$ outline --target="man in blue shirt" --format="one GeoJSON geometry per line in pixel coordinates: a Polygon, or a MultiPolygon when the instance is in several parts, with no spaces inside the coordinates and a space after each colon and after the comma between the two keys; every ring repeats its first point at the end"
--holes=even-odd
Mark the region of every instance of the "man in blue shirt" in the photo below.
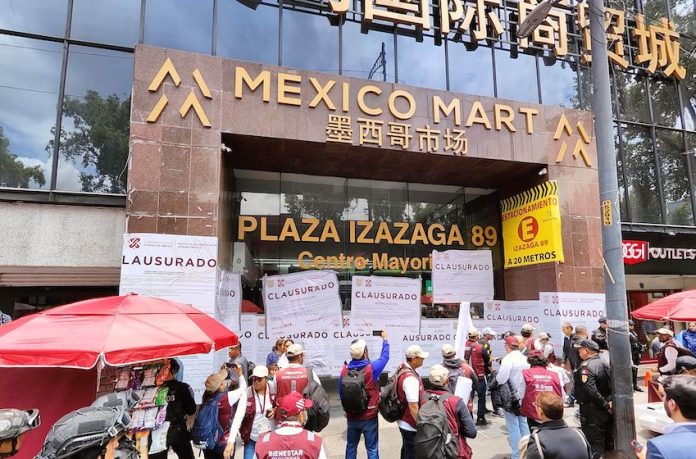
{"type": "Polygon", "coordinates": [[[666,376],[662,382],[665,395],[663,401],[665,409],[668,415],[675,423],[666,429],[664,435],[648,440],[647,447],[636,453],[639,459],[686,459],[695,457],[693,450],[696,443],[696,377],[684,375],[666,376]]]}
{"type": "Polygon", "coordinates": [[[350,353],[352,360],[343,366],[338,384],[339,396],[346,412],[347,424],[347,432],[346,459],[355,459],[357,455],[357,448],[361,435],[364,435],[368,459],[378,459],[378,412],[379,392],[378,379],[389,361],[389,345],[386,332],[382,330],[381,335],[383,342],[380,357],[376,360],[370,362],[366,342],[360,338],[351,342],[350,353]],[[364,389],[367,395],[367,399],[363,409],[356,409],[355,406],[361,404],[361,400],[356,400],[354,394],[361,391],[355,391],[355,381],[364,378],[364,389]],[[342,390],[346,379],[346,393],[342,390]]]}

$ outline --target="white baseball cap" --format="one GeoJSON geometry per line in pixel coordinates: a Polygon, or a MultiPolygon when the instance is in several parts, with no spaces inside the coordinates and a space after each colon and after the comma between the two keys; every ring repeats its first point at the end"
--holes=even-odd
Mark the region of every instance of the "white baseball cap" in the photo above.
{"type": "Polygon", "coordinates": [[[478,337],[479,335],[479,330],[476,328],[470,328],[468,332],[468,336],[474,336],[478,337]]]}
{"type": "Polygon", "coordinates": [[[407,359],[408,358],[412,358],[419,357],[424,359],[428,358],[429,354],[428,352],[423,351],[423,349],[418,345],[412,345],[407,348],[405,354],[407,359]]]}
{"type": "Polygon", "coordinates": [[[491,335],[496,336],[497,334],[496,330],[495,332],[491,327],[487,327],[483,329],[482,334],[483,335],[491,335]]]}
{"type": "Polygon", "coordinates": [[[456,351],[454,347],[450,344],[444,344],[441,349],[442,355],[444,357],[450,357],[455,355],[456,351]]]}
{"type": "Polygon", "coordinates": [[[429,377],[429,381],[433,384],[437,386],[443,386],[447,384],[448,378],[448,371],[443,365],[437,364],[430,368],[429,377]]]}
{"type": "Polygon", "coordinates": [[[305,353],[301,345],[297,343],[291,345],[287,348],[286,353],[288,357],[294,357],[305,353]]]}
{"type": "Polygon", "coordinates": [[[534,331],[535,329],[531,324],[527,323],[526,323],[522,325],[521,330],[524,331],[534,331]]]}
{"type": "Polygon", "coordinates": [[[350,345],[350,354],[353,359],[361,359],[363,356],[367,345],[365,341],[361,339],[359,339],[350,345]]]}
{"type": "Polygon", "coordinates": [[[549,337],[547,333],[545,332],[540,332],[537,337],[541,340],[542,339],[549,339],[549,337]]]}
{"type": "Polygon", "coordinates": [[[267,378],[269,373],[268,368],[262,365],[259,365],[255,366],[252,373],[252,377],[257,378],[267,378]]]}

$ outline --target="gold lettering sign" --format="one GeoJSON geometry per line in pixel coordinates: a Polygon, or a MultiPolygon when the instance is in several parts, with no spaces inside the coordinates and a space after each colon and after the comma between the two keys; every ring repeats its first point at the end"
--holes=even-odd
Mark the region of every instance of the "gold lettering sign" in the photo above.
{"type": "MultiPolygon", "coordinates": [[[[148,87],[148,91],[153,92],[157,92],[164,82],[168,75],[176,87],[180,87],[181,79],[170,58],[167,59],[153,79],[148,87]]],[[[192,89],[179,110],[180,115],[183,119],[191,109],[193,109],[202,125],[209,128],[211,124],[204,110],[193,89],[192,89]]],[[[168,100],[167,96],[163,94],[151,111],[147,118],[147,122],[151,123],[155,123],[159,118],[164,109],[168,104],[168,100]]],[[[201,92],[205,98],[212,99],[212,96],[200,71],[196,68],[192,75],[201,92]]]]}

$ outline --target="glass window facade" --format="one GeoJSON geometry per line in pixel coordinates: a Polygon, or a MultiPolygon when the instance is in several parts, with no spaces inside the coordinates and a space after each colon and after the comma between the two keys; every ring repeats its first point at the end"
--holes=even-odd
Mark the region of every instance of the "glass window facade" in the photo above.
{"type": "MultiPolygon", "coordinates": [[[[239,196],[239,205],[232,216],[236,247],[245,246],[254,259],[255,266],[261,267],[255,286],[245,288],[245,298],[262,306],[255,292],[259,290],[262,276],[295,272],[313,268],[335,269],[339,278],[344,309],[349,309],[351,279],[353,275],[392,275],[424,278],[424,287],[430,279],[429,256],[434,249],[440,251],[457,248],[474,249],[470,229],[476,224],[486,229],[490,244],[485,245],[492,250],[497,298],[502,296],[502,243],[497,237],[500,233],[498,196],[495,190],[424,184],[354,179],[245,170],[234,170],[234,194],[239,196]],[[392,268],[381,262],[392,257],[412,260],[419,257],[421,265],[408,264],[406,270],[392,268]],[[318,220],[317,229],[308,235],[309,225],[306,219],[318,220]],[[348,257],[366,259],[363,267],[348,261],[348,257]],[[255,221],[257,230],[239,223],[242,219],[255,221]],[[418,227],[423,232],[428,242],[420,240],[418,227]],[[292,228],[298,229],[293,237],[292,228]]],[[[423,312],[427,317],[445,309],[434,305],[427,298],[422,300],[426,306],[423,312]]]]}
{"type": "MultiPolygon", "coordinates": [[[[252,61],[452,91],[591,110],[592,83],[590,69],[581,63],[574,17],[568,15],[568,56],[555,59],[550,49],[533,46],[522,50],[508,29],[517,21],[501,7],[490,10],[497,14],[505,30],[496,40],[474,42],[468,32],[452,31],[448,37],[438,37],[436,27],[417,35],[412,28],[387,26],[383,23],[364,28],[360,2],[352,2],[343,22],[327,12],[326,3],[261,1],[254,10],[250,0],[113,0],[4,0],[0,27],[0,55],[0,162],[0,187],[121,194],[125,192],[129,101],[135,43],[143,43],[252,61]],[[116,133],[108,144],[97,142],[94,126],[109,126],[116,133]],[[99,119],[81,116],[88,112],[99,119]]],[[[682,35],[680,61],[687,71],[683,81],[612,69],[613,100],[624,221],[653,224],[692,224],[695,178],[692,156],[682,154],[689,148],[696,148],[696,54],[687,52],[695,46],[696,24],[693,2],[685,0],[645,0],[641,5],[649,23],[667,15],[682,35]]],[[[439,12],[431,10],[430,25],[438,25],[439,12]]],[[[626,40],[627,51],[636,43],[626,40]]]]}

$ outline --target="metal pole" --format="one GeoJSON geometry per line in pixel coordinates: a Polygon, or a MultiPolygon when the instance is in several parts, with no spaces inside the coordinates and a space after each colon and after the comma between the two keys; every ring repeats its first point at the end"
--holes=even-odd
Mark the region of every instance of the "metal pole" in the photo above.
{"type": "Polygon", "coordinates": [[[593,110],[594,114],[598,163],[600,202],[602,206],[602,230],[603,254],[606,265],[605,278],[606,309],[608,326],[608,342],[611,361],[610,371],[612,384],[615,442],[615,449],[632,456],[633,452],[630,442],[635,438],[635,418],[633,402],[632,364],[628,328],[628,317],[623,259],[619,197],[615,148],[614,143],[606,33],[604,23],[604,0],[589,0],[589,6],[592,58],[593,94],[593,110]]]}

